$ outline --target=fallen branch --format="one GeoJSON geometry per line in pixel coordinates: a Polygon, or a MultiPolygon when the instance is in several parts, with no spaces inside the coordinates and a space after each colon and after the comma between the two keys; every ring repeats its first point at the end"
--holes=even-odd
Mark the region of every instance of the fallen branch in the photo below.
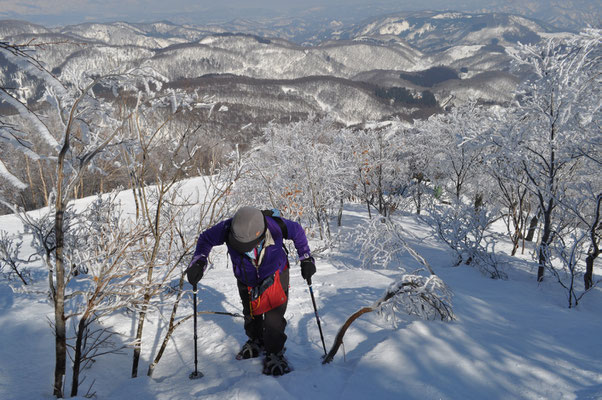
{"type": "Polygon", "coordinates": [[[401,281],[391,285],[382,297],[371,306],[361,308],[349,317],[337,333],[333,346],[324,359],[323,364],[331,362],[343,343],[343,338],[347,330],[354,321],[364,314],[375,311],[383,312],[383,307],[389,307],[394,313],[403,310],[408,314],[420,316],[425,319],[453,320],[454,316],[451,306],[451,294],[443,282],[436,276],[425,277],[417,275],[404,275],[401,281]]]}

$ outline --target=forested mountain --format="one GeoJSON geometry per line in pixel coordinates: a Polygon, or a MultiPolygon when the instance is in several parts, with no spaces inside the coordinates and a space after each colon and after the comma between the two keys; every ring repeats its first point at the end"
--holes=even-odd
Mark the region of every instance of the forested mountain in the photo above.
{"type": "MultiPolygon", "coordinates": [[[[123,22],[106,24],[90,23],[54,28],[49,28],[18,21],[0,21],[0,30],[3,40],[13,43],[39,43],[35,56],[63,82],[73,81],[76,71],[87,70],[102,75],[120,68],[142,65],[153,67],[173,87],[199,89],[213,96],[228,114],[221,129],[234,134],[242,127],[251,124],[259,130],[265,121],[293,119],[311,114],[331,113],[345,125],[397,117],[404,119],[427,115],[452,102],[475,100],[502,104],[510,100],[519,76],[510,73],[510,59],[505,51],[520,42],[532,43],[554,34],[551,27],[525,18],[502,14],[474,14],[422,12],[390,15],[371,19],[344,29],[325,31],[320,42],[300,43],[291,41],[279,30],[259,30],[259,34],[230,32],[218,25],[204,26],[177,25],[167,22],[132,24],[123,22]],[[404,95],[394,98],[383,94],[392,89],[404,95]]],[[[11,71],[12,83],[19,85],[24,82],[18,71],[11,71]]],[[[243,23],[237,31],[254,31],[243,23]]],[[[35,89],[23,86],[23,92],[35,89]]]]}
{"type": "MultiPolygon", "coordinates": [[[[244,150],[272,123],[287,123],[325,116],[342,126],[363,127],[370,124],[394,120],[411,122],[469,103],[507,106],[513,101],[517,87],[532,71],[513,67],[511,54],[523,43],[537,44],[554,37],[570,37],[571,33],[555,31],[552,26],[522,17],[505,14],[430,12],[408,12],[369,18],[354,24],[321,20],[310,26],[299,20],[285,22],[281,18],[261,23],[239,20],[220,24],[180,25],[165,21],[150,23],[86,23],[52,28],[21,21],[0,20],[0,39],[3,43],[27,46],[27,55],[66,86],[83,89],[85,79],[110,76],[128,71],[144,75],[152,80],[118,93],[104,84],[95,85],[94,90],[106,103],[123,111],[134,104],[136,90],[144,89],[147,96],[174,100],[161,111],[154,110],[143,119],[150,129],[161,129],[167,137],[190,129],[212,149],[202,167],[207,167],[208,159],[220,160],[238,145],[244,150]],[[196,112],[169,117],[169,107],[177,108],[178,104],[191,104],[196,112]],[[197,98],[196,104],[174,99],[185,94],[197,98]],[[167,119],[177,119],[169,124],[160,124],[167,119]]],[[[7,88],[16,99],[37,111],[52,109],[47,82],[0,54],[1,87],[7,88]]],[[[113,174],[88,180],[86,190],[92,193],[107,188],[107,181],[124,186],[129,178],[116,166],[113,174]]],[[[0,117],[16,115],[17,109],[0,101],[0,117]]],[[[32,207],[47,203],[37,194],[25,197],[24,202],[32,207]]],[[[20,170],[29,171],[30,166],[22,164],[20,170]]],[[[33,174],[27,172],[28,179],[33,183],[33,174]]]]}

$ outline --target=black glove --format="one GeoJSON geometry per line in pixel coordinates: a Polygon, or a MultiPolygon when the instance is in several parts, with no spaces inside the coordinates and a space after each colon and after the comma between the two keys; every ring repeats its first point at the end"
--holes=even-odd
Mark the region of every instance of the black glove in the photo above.
{"type": "Polygon", "coordinates": [[[186,270],[187,279],[192,286],[196,286],[203,276],[205,267],[207,263],[206,259],[201,258],[188,267],[186,270]]]}
{"type": "Polygon", "coordinates": [[[301,266],[301,272],[303,279],[304,279],[309,283],[307,284],[311,284],[311,277],[315,274],[316,270],[315,262],[314,261],[313,257],[308,257],[308,258],[301,260],[300,264],[301,266]]]}

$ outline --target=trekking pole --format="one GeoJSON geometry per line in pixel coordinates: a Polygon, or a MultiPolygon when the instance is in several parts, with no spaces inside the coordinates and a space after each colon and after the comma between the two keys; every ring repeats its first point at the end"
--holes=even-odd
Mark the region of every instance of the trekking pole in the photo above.
{"type": "Polygon", "coordinates": [[[194,370],[189,376],[190,379],[197,379],[203,377],[202,373],[198,371],[198,361],[197,338],[197,295],[198,289],[196,283],[193,287],[193,309],[194,331],[194,370]]]}
{"type": "Polygon", "coordinates": [[[324,351],[325,356],[327,355],[327,351],[326,348],[323,334],[319,317],[318,313],[315,299],[312,287],[311,277],[307,279],[307,281],[313,305],[317,323],[319,330],[324,351]]]}

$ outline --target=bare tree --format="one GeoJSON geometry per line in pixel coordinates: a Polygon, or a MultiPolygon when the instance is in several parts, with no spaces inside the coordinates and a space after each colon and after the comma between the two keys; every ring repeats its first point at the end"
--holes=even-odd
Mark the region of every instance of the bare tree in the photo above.
{"type": "MultiPolygon", "coordinates": [[[[3,125],[0,134],[0,140],[34,159],[42,157],[32,150],[30,137],[40,137],[47,145],[42,156],[55,160],[56,178],[53,189],[53,244],[45,249],[49,270],[53,275],[49,281],[55,313],[54,323],[55,343],[55,363],[54,396],[63,397],[63,380],[66,370],[67,339],[66,334],[65,293],[69,277],[67,273],[69,266],[65,257],[65,242],[68,225],[65,219],[67,208],[74,192],[74,188],[86,170],[97,167],[94,162],[101,157],[114,157],[116,146],[123,139],[121,135],[128,118],[117,119],[111,105],[105,102],[94,90],[100,85],[117,90],[136,90],[140,82],[160,84],[160,76],[150,69],[142,67],[91,78],[86,72],[76,78],[77,85],[65,86],[34,60],[10,49],[0,48],[3,54],[9,61],[22,68],[34,78],[43,81],[48,106],[44,117],[33,111],[6,88],[0,89],[0,99],[15,108],[22,123],[18,125],[3,125]]],[[[15,177],[2,162],[2,175],[19,190],[26,185],[15,177]]]]}
{"type": "MultiPolygon", "coordinates": [[[[215,224],[229,213],[228,198],[227,194],[238,180],[239,169],[233,164],[230,168],[219,170],[212,170],[212,173],[203,179],[204,188],[202,198],[190,203],[195,203],[193,223],[190,223],[190,218],[176,218],[169,226],[166,240],[171,244],[168,248],[168,258],[172,260],[174,265],[186,265],[196,241],[199,232],[215,224]]],[[[160,347],[148,368],[147,375],[152,376],[154,370],[161,359],[170,339],[177,328],[192,316],[178,317],[179,306],[185,292],[184,287],[184,274],[181,272],[177,284],[173,291],[175,294],[167,328],[160,347]]]]}
{"type": "Polygon", "coordinates": [[[138,253],[138,243],[147,236],[146,227],[124,218],[115,199],[115,194],[99,196],[83,213],[77,214],[70,228],[72,233],[73,243],[68,244],[70,248],[71,274],[79,286],[85,288],[69,293],[66,298],[76,300],[77,307],[66,316],[67,319],[76,317],[75,330],[76,337],[74,347],[71,392],[71,396],[77,396],[80,382],[81,365],[93,360],[105,352],[102,348],[109,340],[112,335],[107,329],[89,329],[106,316],[129,307],[135,307],[139,297],[139,276],[144,267],[138,253]]]}
{"type": "MultiPolygon", "coordinates": [[[[209,152],[211,143],[206,143],[204,137],[198,134],[200,127],[206,121],[192,117],[193,110],[212,108],[213,104],[205,98],[174,93],[168,98],[170,107],[159,112],[155,111],[146,114],[144,109],[137,107],[128,129],[135,140],[122,148],[122,161],[128,168],[136,209],[137,223],[147,227],[151,235],[140,244],[139,252],[144,264],[143,292],[137,310],[137,324],[134,346],[131,377],[137,377],[145,322],[157,295],[163,293],[171,280],[177,277],[181,280],[181,270],[196,241],[196,236],[203,225],[222,217],[226,209],[225,192],[235,182],[236,178],[229,180],[220,175],[205,178],[206,187],[199,188],[198,197],[182,195],[180,188],[182,179],[200,170],[198,153],[209,152]],[[200,217],[194,225],[189,222],[197,211],[200,217]]],[[[169,292],[176,296],[171,317],[175,318],[182,291],[180,287],[169,292]]],[[[149,374],[160,359],[163,348],[149,369],[149,374]]],[[[170,325],[164,346],[173,331],[170,325]]],[[[209,174],[216,174],[215,169],[209,169],[209,174]]]]}

